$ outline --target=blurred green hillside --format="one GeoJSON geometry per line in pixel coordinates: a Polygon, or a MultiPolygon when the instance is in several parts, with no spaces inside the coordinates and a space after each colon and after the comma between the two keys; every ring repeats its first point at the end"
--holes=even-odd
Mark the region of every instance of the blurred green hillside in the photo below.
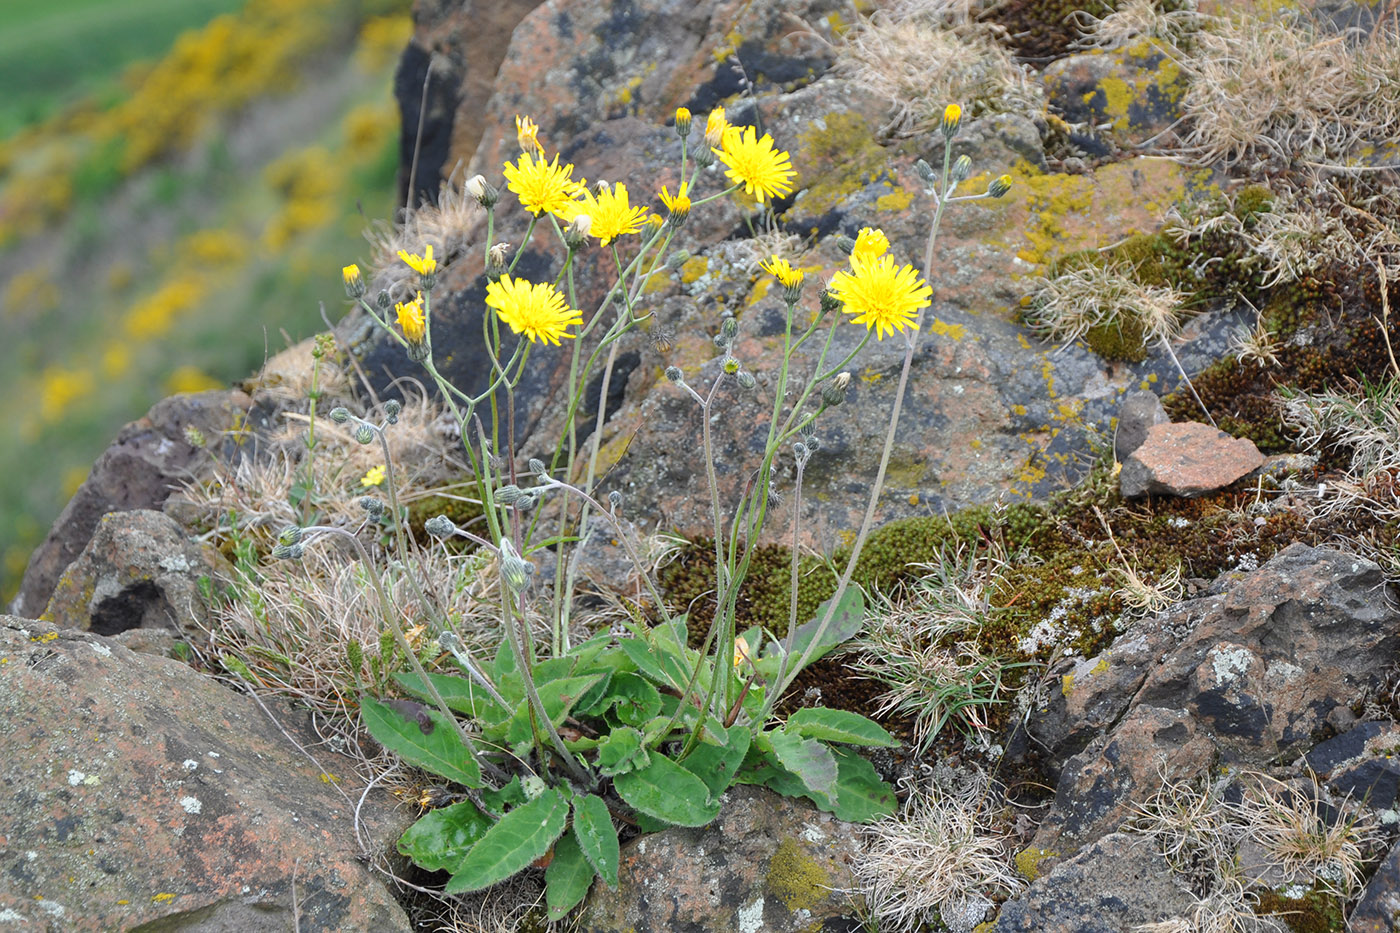
{"type": "Polygon", "coordinates": [[[320,301],[336,316],[344,294],[338,270],[366,253],[365,220],[393,214],[399,119],[391,91],[394,65],[412,30],[404,0],[6,0],[0,12],[0,276],[0,391],[9,414],[0,468],[0,597],[12,596],[29,554],[118,429],[168,393],[220,386],[248,375],[267,356],[321,328],[320,301]]]}

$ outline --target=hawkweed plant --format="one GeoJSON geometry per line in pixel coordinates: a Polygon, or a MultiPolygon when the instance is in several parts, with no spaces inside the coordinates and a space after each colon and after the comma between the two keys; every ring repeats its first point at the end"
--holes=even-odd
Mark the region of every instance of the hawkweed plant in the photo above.
{"type": "MultiPolygon", "coordinates": [[[[692,144],[693,115],[678,109],[679,184],[656,193],[662,210],[637,202],[627,184],[587,183],[542,144],[533,120],[517,118],[519,156],[503,165],[504,188],[529,218],[519,246],[495,241],[496,211],[513,208],[497,185],[478,174],[461,187],[486,212],[484,252],[487,283],[480,328],[490,367],[485,389],[472,394],[449,382],[437,368],[433,343],[433,300],[440,270],[432,245],[397,252],[403,265],[388,277],[406,301],[371,289],[357,266],[343,270],[347,294],[418,363],[455,423],[483,515],[468,528],[441,514],[423,526],[429,537],[473,546],[496,571],[501,639],[494,658],[476,657],[414,578],[415,555],[388,441],[400,411],[392,401],[374,421],[337,407],[329,418],[384,455],[363,504],[384,548],[405,575],[443,660],[461,675],[430,673],[401,628],[401,611],[375,574],[368,573],[384,621],[410,667],[393,678],[395,689],[413,700],[360,695],[360,715],[372,737],[407,761],[465,788],[457,803],[428,812],[401,838],[398,849],[426,869],[448,871],[447,894],[476,892],[513,876],[550,852],[545,901],[551,918],[562,917],[584,897],[595,876],[615,887],[619,870],[618,821],[648,831],[665,825],[704,826],[718,815],[722,792],[735,783],[763,784],[852,821],[869,822],[893,812],[893,792],[853,748],[897,744],[880,725],[854,712],[808,707],[779,720],[776,706],[799,672],[860,629],[864,597],[850,582],[862,547],[870,534],[931,289],[927,283],[942,212],[953,201],[1003,196],[1011,183],[1003,175],[980,195],[955,194],[970,165],[947,151],[961,124],[961,108],[949,105],[937,133],[944,146],[943,167],[917,166],[935,201],[921,272],[891,257],[884,233],[868,227],[849,243],[849,265],[830,277],[814,314],[799,308],[807,276],[777,255],[760,264],[783,288],[786,321],[762,456],[736,503],[722,501],[711,424],[727,391],[753,389],[757,380],[735,354],[741,323],[726,316],[714,337],[721,364],[704,385],[672,366],[665,377],[700,409],[702,459],[710,496],[717,584],[715,617],[695,649],[684,617],[669,610],[650,573],[655,559],[626,532],[622,494],[598,488],[603,412],[586,442],[574,428],[587,385],[600,384],[605,399],[622,341],[650,319],[645,285],[677,263],[672,239],[693,211],[740,191],[763,207],[793,191],[796,172],[768,133],[732,125],[718,107],[705,122],[703,139],[692,144]],[[850,378],[845,369],[871,340],[901,340],[905,351],[882,453],[860,529],[834,595],[811,620],[798,620],[795,576],[786,636],[736,629],[736,603],[777,495],[772,478],[782,457],[796,466],[794,525],[800,507],[804,467],[821,449],[817,429],[825,412],[843,402],[850,378]],[[568,554],[583,547],[597,518],[613,529],[657,618],[647,620],[639,604],[621,615],[618,631],[582,636],[571,619],[576,575],[568,554]],[[551,454],[519,464],[514,394],[538,354],[568,353],[567,413],[551,454]],[[586,314],[575,299],[574,262],[584,249],[602,249],[615,274],[601,305],[586,314]],[[565,257],[553,281],[534,281],[515,271],[524,250],[539,237],[553,237],[565,257]],[[858,346],[835,360],[835,336],[849,326],[864,327],[858,346]],[[555,562],[547,587],[536,564],[555,562]],[[546,618],[544,636],[529,621],[546,618]]],[[[287,528],[273,555],[294,560],[321,541],[345,538],[366,565],[373,558],[359,536],[339,526],[287,528]]]]}

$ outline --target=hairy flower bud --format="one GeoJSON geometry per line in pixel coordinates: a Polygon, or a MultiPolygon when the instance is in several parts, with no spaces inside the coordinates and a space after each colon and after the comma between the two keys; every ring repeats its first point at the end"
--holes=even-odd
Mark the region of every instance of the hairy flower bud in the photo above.
{"type": "Polygon", "coordinates": [[[528,468],[531,473],[542,477],[547,475],[547,470],[543,460],[536,458],[530,458],[528,462],[528,468]]]}
{"type": "Polygon", "coordinates": [[[514,507],[518,510],[523,512],[532,510],[538,504],[538,494],[531,492],[526,492],[514,503],[514,507]]]}
{"type": "Polygon", "coordinates": [[[383,404],[383,410],[387,421],[391,424],[396,424],[403,407],[401,402],[395,399],[391,399],[383,404]]]}
{"type": "Polygon", "coordinates": [[[957,104],[949,104],[945,109],[943,116],[941,127],[945,139],[950,139],[957,134],[961,124],[962,108],[957,104]]]}
{"type": "Polygon", "coordinates": [[[347,295],[352,299],[358,299],[365,295],[368,289],[357,264],[352,264],[343,268],[343,279],[347,295]]]}
{"type": "Polygon", "coordinates": [[[731,356],[726,356],[723,362],[722,366],[724,374],[733,375],[740,371],[740,364],[738,360],[731,356]]]}
{"type": "Polygon", "coordinates": [[[492,246],[487,255],[485,271],[490,281],[496,281],[508,271],[507,258],[510,245],[503,242],[492,246]]]}
{"type": "Polygon", "coordinates": [[[932,184],[936,182],[938,177],[937,173],[929,163],[923,159],[918,159],[915,164],[915,170],[919,177],[927,184],[932,184]]]}
{"type": "Polygon", "coordinates": [[[675,117],[675,130],[678,136],[682,139],[686,139],[690,135],[692,128],[692,115],[690,110],[685,107],[681,107],[676,110],[675,117]]]}
{"type": "Polygon", "coordinates": [[[363,496],[357,501],[360,507],[371,515],[377,517],[385,508],[384,502],[376,497],[372,496],[363,496]]]}
{"type": "Polygon", "coordinates": [[[279,544],[285,546],[295,545],[301,541],[303,532],[301,528],[297,526],[287,526],[280,531],[277,539],[279,544]]]}
{"type": "Polygon", "coordinates": [[[501,540],[500,555],[500,569],[502,580],[511,591],[518,593],[524,590],[529,581],[530,571],[529,565],[518,553],[509,539],[505,538],[501,540]]]}
{"type": "Polygon", "coordinates": [[[1005,174],[993,180],[989,185],[987,193],[994,198],[1000,198],[1009,192],[1012,186],[1012,180],[1010,175],[1005,174]]]}
{"type": "Polygon", "coordinates": [[[675,384],[684,384],[683,374],[681,369],[676,366],[668,366],[664,373],[666,379],[675,384]]]}
{"type": "Polygon", "coordinates": [[[820,313],[824,316],[832,313],[840,309],[842,305],[840,298],[828,288],[824,288],[819,296],[820,306],[820,313]]]}
{"type": "Polygon", "coordinates": [[[581,250],[586,244],[593,222],[591,215],[586,214],[579,214],[574,219],[564,230],[564,238],[566,246],[573,251],[581,250]]]}
{"type": "Polygon", "coordinates": [[[445,538],[453,534],[456,529],[455,524],[445,515],[440,514],[429,518],[424,524],[424,529],[429,535],[439,538],[445,538]]]}
{"type": "Polygon", "coordinates": [[[357,428],[354,437],[357,443],[364,445],[370,444],[375,439],[375,433],[372,427],[367,424],[361,423],[357,428]]]}
{"type": "Polygon", "coordinates": [[[666,266],[673,271],[680,270],[691,257],[690,252],[684,249],[675,251],[668,256],[666,260],[666,266]]]}
{"type": "Polygon", "coordinates": [[[393,303],[389,291],[381,289],[376,296],[376,304],[379,310],[386,311],[391,307],[393,303]]]}
{"type": "Polygon", "coordinates": [[[841,251],[843,255],[850,255],[854,250],[856,243],[855,239],[844,235],[837,238],[836,243],[837,248],[841,251]]]}
{"type": "Polygon", "coordinates": [[[724,318],[721,324],[721,333],[727,340],[732,341],[737,334],[738,326],[737,320],[732,315],[724,318]]]}
{"type": "Polygon", "coordinates": [[[510,484],[501,487],[495,491],[495,499],[497,503],[508,506],[516,504],[526,493],[518,486],[514,484],[510,484]]]}
{"type": "Polygon", "coordinates": [[[737,380],[740,386],[746,390],[751,390],[756,386],[757,382],[756,378],[748,370],[743,370],[738,373],[737,380]]]}
{"type": "Polygon", "coordinates": [[[464,186],[465,191],[480,204],[489,210],[499,201],[499,191],[487,181],[483,175],[478,174],[467,180],[464,186]]]}
{"type": "Polygon", "coordinates": [[[966,179],[970,175],[972,162],[969,156],[965,155],[961,155],[955,161],[951,170],[951,180],[955,182],[960,182],[966,179]]]}
{"type": "Polygon", "coordinates": [[[610,508],[615,512],[620,508],[623,498],[622,494],[618,491],[614,490],[609,493],[609,500],[610,508]]]}
{"type": "Polygon", "coordinates": [[[850,379],[849,373],[843,372],[838,374],[822,388],[821,395],[823,402],[829,407],[835,407],[841,405],[845,400],[850,379]]]}
{"type": "Polygon", "coordinates": [[[273,547],[270,555],[275,559],[283,560],[288,559],[294,560],[302,557],[304,553],[304,545],[297,543],[298,544],[286,545],[279,544],[273,547]]]}

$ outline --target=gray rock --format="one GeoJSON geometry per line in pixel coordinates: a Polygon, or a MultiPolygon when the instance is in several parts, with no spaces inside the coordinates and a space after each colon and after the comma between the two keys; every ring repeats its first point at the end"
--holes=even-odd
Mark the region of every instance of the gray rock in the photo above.
{"type": "MultiPolygon", "coordinates": [[[[1161,133],[1180,118],[1180,100],[1187,84],[1176,63],[1149,43],[1142,43],[1142,52],[1133,47],[1108,51],[1094,50],[1064,57],[1046,67],[1043,76],[1050,104],[1066,122],[1097,127],[1107,124],[1119,143],[1137,145],[1161,133]]],[[[1105,144],[1086,132],[1084,139],[1078,134],[1070,138],[1090,155],[1100,155],[1098,147],[1105,144]]]]}
{"type": "Polygon", "coordinates": [[[859,923],[846,919],[850,910],[844,891],[853,887],[852,865],[861,855],[856,828],[801,802],[758,787],[738,786],[725,794],[722,811],[714,823],[702,829],[673,828],[636,839],[623,848],[619,890],[613,891],[596,882],[576,927],[583,933],[785,933],[813,930],[859,930],[859,923]]]}
{"type": "Polygon", "coordinates": [[[1114,438],[1114,456],[1121,464],[1147,440],[1148,430],[1156,425],[1171,422],[1160,399],[1155,393],[1139,389],[1126,393],[1119,408],[1117,427],[1114,438]]]}
{"type": "MultiPolygon", "coordinates": [[[[313,751],[326,775],[312,765],[254,701],[175,661],[135,653],[102,636],[56,629],[44,623],[0,615],[0,787],[0,915],[26,929],[103,930],[145,929],[207,933],[264,930],[340,931],[409,931],[408,919],[380,878],[362,864],[355,817],[358,791],[351,762],[325,749],[305,718],[278,702],[267,702],[289,734],[313,751]]],[[[366,798],[358,829],[376,854],[391,843],[410,821],[383,793],[366,798]]]]}
{"type": "Polygon", "coordinates": [[[1263,464],[1264,458],[1251,440],[1232,437],[1208,425],[1188,422],[1177,424],[1160,424],[1150,427],[1142,444],[1123,461],[1120,477],[1120,490],[1124,498],[1133,498],[1151,494],[1191,497],[1201,495],[1225,487],[1251,473],[1263,464]]]}
{"type": "Polygon", "coordinates": [[[191,542],[174,520],[159,511],[133,510],[103,515],[89,544],[60,578],[42,618],[64,628],[76,628],[110,636],[138,628],[163,629],[192,636],[209,625],[209,608],[201,589],[201,579],[211,581],[223,559],[214,550],[191,542]]]}
{"type": "Polygon", "coordinates": [[[1037,879],[1023,895],[1003,905],[992,933],[1124,933],[1138,924],[1155,922],[1186,913],[1193,902],[1191,895],[1175,878],[1166,862],[1144,839],[1117,833],[1105,836],[1037,879]]]}
{"type": "Polygon", "coordinates": [[[1348,933],[1394,933],[1400,913],[1400,844],[1396,844],[1390,851],[1366,885],[1355,907],[1348,918],[1348,933]]]}
{"type": "Polygon", "coordinates": [[[1377,809],[1393,809],[1400,801],[1400,761],[1395,756],[1400,747],[1400,724],[1389,721],[1367,721],[1314,747],[1305,756],[1307,766],[1335,792],[1360,800],[1377,809]]]}

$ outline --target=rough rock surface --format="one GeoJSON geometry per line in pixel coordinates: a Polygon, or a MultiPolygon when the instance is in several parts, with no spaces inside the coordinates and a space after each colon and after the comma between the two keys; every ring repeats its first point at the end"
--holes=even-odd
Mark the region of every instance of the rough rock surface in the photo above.
{"type": "Polygon", "coordinates": [[[1129,392],[1123,397],[1118,416],[1118,422],[1114,437],[1114,454],[1119,463],[1123,462],[1146,441],[1149,430],[1155,425],[1169,423],[1170,419],[1159,397],[1153,392],[1138,389],[1129,392]]]}
{"type": "Polygon", "coordinates": [[[32,557],[9,611],[24,617],[38,616],[45,608],[60,576],[85,548],[102,516],[110,512],[135,509],[159,509],[174,489],[210,460],[208,451],[189,444],[185,429],[194,427],[227,463],[237,461],[238,439],[233,430],[255,428],[262,422],[249,396],[238,390],[216,390],[202,393],[170,397],[156,404],[145,417],[125,426],[95,464],[89,476],[70,501],[32,557]]]}
{"type": "Polygon", "coordinates": [[[1359,800],[1376,809],[1394,809],[1400,801],[1400,761],[1395,756],[1400,747],[1400,724],[1388,720],[1362,722],[1345,732],[1314,747],[1305,755],[1307,766],[1335,792],[1359,800]]]}
{"type": "Polygon", "coordinates": [[[1265,459],[1251,440],[1233,437],[1211,426],[1193,422],[1175,424],[1159,424],[1149,428],[1145,440],[1123,463],[1120,475],[1120,489],[1124,499],[1150,495],[1199,496],[1231,484],[1262,466],[1265,459]]]}
{"type": "Polygon", "coordinates": [[[1179,103],[1188,86],[1179,66],[1151,43],[1145,42],[1128,48],[1110,51],[1094,50],[1061,58],[1047,66],[1043,75],[1049,103],[1065,122],[1083,127],[1071,133],[1070,140],[1090,155],[1102,155],[1111,149],[1095,130],[1106,125],[1120,145],[1139,145],[1164,130],[1181,118],[1179,103]]]}
{"type": "Polygon", "coordinates": [[[1037,832],[1034,846],[1063,854],[1116,829],[1133,805],[1159,786],[1162,770],[1173,780],[1193,776],[1219,756],[1231,764],[1258,768],[1282,756],[1307,751],[1316,734],[1328,727],[1331,714],[1367,691],[1377,689],[1400,648],[1400,614],[1391,603],[1377,565],[1335,550],[1294,544],[1220,594],[1182,603],[1155,621],[1139,639],[1131,636],[1063,679],[1044,733],[1053,755],[1089,738],[1086,748],[1066,761],[1058,780],[1055,806],[1037,832]]]}
{"type": "Polygon", "coordinates": [[[86,629],[101,635],[114,635],[136,628],[162,628],[181,633],[209,625],[209,608],[200,590],[200,577],[212,578],[222,560],[216,552],[191,542],[177,523],[161,512],[136,510],[108,513],[102,517],[89,544],[60,579],[42,618],[64,628],[86,629]]]}
{"type": "Polygon", "coordinates": [[[1193,901],[1190,893],[1174,878],[1166,861],[1149,847],[1144,839],[1117,833],[1105,836],[1037,879],[1023,895],[1003,905],[992,933],[1124,933],[1138,924],[1157,922],[1188,911],[1193,901]]]}
{"type": "Polygon", "coordinates": [[[619,889],[612,892],[596,881],[577,928],[584,933],[779,933],[818,930],[830,933],[859,930],[859,923],[847,917],[851,909],[842,891],[853,886],[852,865],[861,855],[856,828],[808,805],[761,788],[741,786],[726,792],[719,818],[703,829],[674,828],[636,839],[623,849],[619,889]]]}
{"type": "MultiPolygon", "coordinates": [[[[356,793],[342,794],[355,783],[348,762],[321,746],[312,752],[329,773],[323,776],[251,698],[235,693],[183,664],[131,651],[99,635],[57,630],[44,623],[2,616],[0,631],[0,800],[0,917],[22,929],[101,931],[138,928],[207,933],[261,930],[344,931],[408,931],[408,920],[382,881],[361,863],[355,823],[356,793]]],[[[360,833],[377,852],[409,822],[381,795],[370,795],[360,813],[360,833]]],[[[319,742],[301,716],[270,702],[282,725],[306,747],[319,742]]]]}
{"type": "Polygon", "coordinates": [[[1348,933],[1393,933],[1396,928],[1396,918],[1400,916],[1400,844],[1396,844],[1389,852],[1365,887],[1359,900],[1348,918],[1348,933]]]}

